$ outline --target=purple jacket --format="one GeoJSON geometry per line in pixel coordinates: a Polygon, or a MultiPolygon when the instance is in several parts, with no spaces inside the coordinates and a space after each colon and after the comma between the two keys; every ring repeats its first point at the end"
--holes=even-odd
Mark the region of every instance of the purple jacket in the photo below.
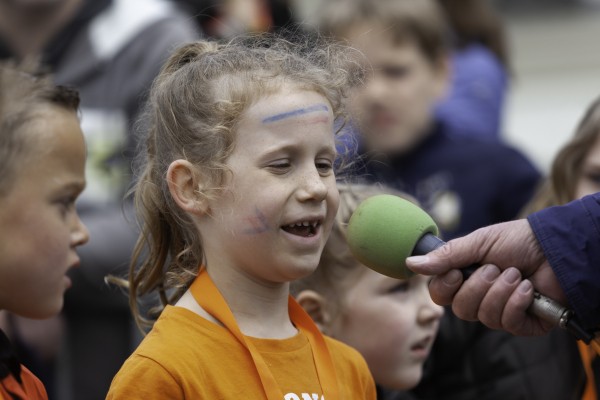
{"type": "Polygon", "coordinates": [[[474,44],[455,51],[451,59],[452,71],[451,84],[447,96],[437,106],[435,112],[436,118],[444,123],[452,134],[472,136],[477,138],[497,141],[501,139],[502,129],[501,124],[506,93],[508,89],[509,77],[504,67],[491,51],[482,45],[474,44]]]}

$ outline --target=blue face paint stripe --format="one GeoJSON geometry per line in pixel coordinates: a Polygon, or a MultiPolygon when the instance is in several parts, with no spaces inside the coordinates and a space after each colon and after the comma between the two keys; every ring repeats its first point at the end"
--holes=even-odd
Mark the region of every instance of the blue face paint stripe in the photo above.
{"type": "Polygon", "coordinates": [[[319,104],[312,106],[274,115],[266,118],[262,120],[262,123],[270,123],[279,121],[290,117],[297,116],[319,111],[324,111],[328,112],[329,110],[328,106],[324,104],[319,104]]]}

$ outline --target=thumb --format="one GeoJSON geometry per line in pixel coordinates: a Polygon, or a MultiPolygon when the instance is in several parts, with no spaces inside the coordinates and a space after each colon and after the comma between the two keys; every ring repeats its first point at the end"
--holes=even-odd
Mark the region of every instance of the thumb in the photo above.
{"type": "Polygon", "coordinates": [[[411,256],[406,259],[406,266],[412,271],[418,274],[427,275],[437,275],[442,274],[450,270],[470,266],[476,262],[479,255],[477,251],[477,247],[471,238],[476,232],[470,235],[452,240],[435,250],[425,255],[419,256],[411,256]]]}

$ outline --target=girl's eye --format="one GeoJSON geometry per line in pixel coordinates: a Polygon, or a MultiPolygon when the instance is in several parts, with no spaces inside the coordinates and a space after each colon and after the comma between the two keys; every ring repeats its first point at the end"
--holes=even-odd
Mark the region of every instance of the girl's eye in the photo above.
{"type": "Polygon", "coordinates": [[[383,77],[387,79],[394,80],[405,78],[409,74],[410,70],[407,66],[399,66],[391,65],[382,67],[380,71],[383,77]]]}
{"type": "Polygon", "coordinates": [[[333,163],[331,161],[327,160],[318,160],[315,164],[318,170],[321,174],[326,174],[332,171],[333,167],[333,163]]]}
{"type": "Polygon", "coordinates": [[[280,161],[269,164],[269,168],[276,173],[283,173],[287,172],[290,168],[291,167],[291,163],[287,161],[280,161]]]}
{"type": "Polygon", "coordinates": [[[64,198],[59,200],[58,203],[62,216],[66,216],[70,211],[75,210],[75,205],[76,197],[66,197],[64,198]]]}
{"type": "Polygon", "coordinates": [[[392,287],[387,291],[390,293],[402,293],[406,292],[410,289],[410,285],[409,281],[402,281],[392,287]]]}
{"type": "Polygon", "coordinates": [[[586,173],[585,175],[588,180],[595,183],[596,184],[600,184],[600,173],[596,173],[596,172],[593,173],[589,172],[591,173],[586,173]]]}

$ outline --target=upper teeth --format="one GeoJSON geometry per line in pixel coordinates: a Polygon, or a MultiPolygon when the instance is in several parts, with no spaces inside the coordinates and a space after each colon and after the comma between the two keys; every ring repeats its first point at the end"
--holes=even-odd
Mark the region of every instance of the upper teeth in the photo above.
{"type": "Polygon", "coordinates": [[[315,222],[301,221],[303,222],[299,222],[292,224],[288,225],[289,228],[292,228],[296,226],[301,227],[299,226],[304,226],[306,227],[311,226],[314,228],[316,227],[318,222],[314,221],[315,222]]]}

